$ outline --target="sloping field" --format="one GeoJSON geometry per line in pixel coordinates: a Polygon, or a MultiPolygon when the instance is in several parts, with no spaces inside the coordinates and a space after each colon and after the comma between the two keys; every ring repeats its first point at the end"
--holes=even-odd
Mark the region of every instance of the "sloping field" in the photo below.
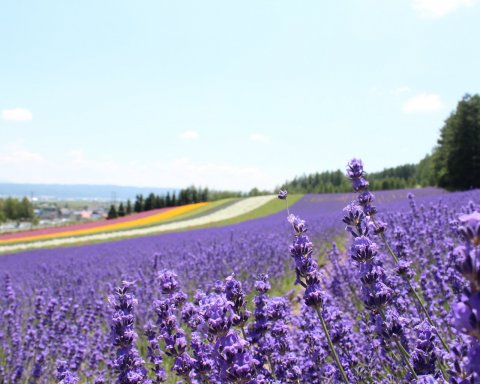
{"type": "Polygon", "coordinates": [[[211,210],[206,210],[199,216],[195,215],[195,210],[206,208],[208,203],[200,203],[159,211],[149,216],[113,223],[109,222],[100,224],[96,226],[71,228],[73,227],[57,228],[40,233],[33,231],[27,233],[7,235],[0,237],[0,252],[11,252],[29,249],[60,246],[79,243],[100,241],[145,235],[208,225],[222,222],[246,215],[273,200],[274,195],[245,198],[234,202],[225,201],[224,207],[218,205],[211,210]],[[193,217],[189,218],[189,212],[193,217]],[[180,220],[172,220],[176,218],[180,220]]]}
{"type": "Polygon", "coordinates": [[[206,206],[209,203],[198,203],[177,207],[160,209],[137,214],[112,220],[103,220],[96,222],[60,227],[13,233],[0,236],[0,244],[4,244],[42,240],[54,238],[88,235],[103,232],[115,231],[146,226],[165,221],[206,206]]]}
{"type": "MultiPolygon", "coordinates": [[[[250,311],[258,310],[260,298],[268,311],[283,311],[267,322],[269,338],[279,323],[287,333],[281,340],[293,340],[290,354],[301,367],[310,364],[315,369],[302,371],[301,383],[324,383],[328,380],[312,378],[318,372],[331,372],[331,364],[317,364],[318,356],[328,356],[327,343],[315,312],[300,304],[305,290],[294,282],[297,277],[290,247],[295,238],[287,220],[284,201],[272,200],[251,212],[250,218],[268,206],[276,206],[276,213],[233,224],[185,230],[122,239],[115,241],[53,249],[34,249],[0,256],[0,270],[6,274],[4,294],[0,295],[0,307],[5,309],[0,326],[3,336],[0,342],[0,365],[6,373],[15,372],[18,360],[22,363],[22,382],[31,382],[31,377],[38,378],[37,361],[42,363],[41,377],[35,383],[48,384],[57,382],[57,362],[67,358],[79,379],[78,384],[98,382],[114,383],[119,373],[108,364],[119,348],[112,337],[112,324],[117,324],[112,293],[121,292],[116,288],[124,280],[132,283],[131,301],[134,305],[134,322],[130,331],[139,336],[134,344],[153,378],[145,329],[146,324],[154,324],[155,335],[163,349],[165,342],[159,331],[164,325],[162,305],[170,311],[169,300],[196,297],[201,300],[188,302],[170,312],[180,335],[208,328],[209,312],[217,316],[217,308],[227,308],[226,317],[233,311],[226,297],[234,289],[244,297],[250,311]],[[267,280],[265,273],[269,275],[267,293],[253,292],[259,281],[267,280]],[[173,287],[175,297],[162,292],[163,287],[173,287]],[[24,349],[11,347],[19,339],[24,349]],[[312,351],[310,339],[319,347],[312,351]]],[[[446,296],[453,305],[456,299],[450,288],[457,290],[459,282],[445,274],[440,285],[435,280],[440,270],[454,274],[449,253],[460,241],[451,222],[467,209],[479,209],[480,191],[449,193],[436,189],[375,192],[379,218],[387,223],[387,239],[405,260],[420,264],[412,270],[421,278],[431,283],[428,294],[432,319],[440,325],[437,329],[450,330],[446,296]],[[414,200],[407,198],[409,191],[416,195],[414,200]]],[[[313,259],[327,263],[322,278],[326,299],[324,303],[327,327],[347,348],[338,349],[346,362],[354,344],[362,352],[353,364],[387,366],[382,356],[369,348],[377,339],[376,333],[362,332],[372,326],[370,315],[363,309],[357,265],[352,263],[350,242],[345,238],[344,208],[354,198],[354,194],[309,195],[290,205],[290,212],[307,221],[308,237],[313,240],[313,259]],[[337,239],[344,246],[330,250],[329,242],[337,239]]],[[[399,283],[394,289],[401,289],[397,296],[407,315],[423,316],[407,286],[399,283]]],[[[180,382],[171,359],[157,360],[166,373],[168,383],[180,382]]],[[[383,246],[378,253],[382,263],[392,276],[397,276],[396,265],[383,246]]],[[[256,319],[252,314],[245,327],[246,336],[255,347],[259,343],[253,339],[256,319]]],[[[417,344],[417,332],[404,333],[406,346],[412,351],[417,344]]],[[[413,383],[401,365],[394,383],[413,383]]],[[[447,345],[455,346],[462,339],[456,334],[445,332],[447,345]]],[[[384,382],[380,374],[371,380],[354,379],[349,382],[384,382]]],[[[200,342],[209,343],[206,330],[200,342]]],[[[192,210],[192,216],[181,221],[199,219],[192,210]]],[[[216,356],[213,344],[208,356],[216,356]]],[[[190,345],[185,353],[194,355],[190,345]]],[[[207,379],[203,382],[230,382],[207,379]]],[[[226,205],[216,211],[225,213],[226,205]]],[[[228,207],[238,206],[238,199],[228,207]]],[[[438,350],[443,346],[435,339],[438,350]]],[[[327,382],[342,382],[334,378],[327,382]]],[[[447,369],[453,364],[450,358],[447,369]]]]}

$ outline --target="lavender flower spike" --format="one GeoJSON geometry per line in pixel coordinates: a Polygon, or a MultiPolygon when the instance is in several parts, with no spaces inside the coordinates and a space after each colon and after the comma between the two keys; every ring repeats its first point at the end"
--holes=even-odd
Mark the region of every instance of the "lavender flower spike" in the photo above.
{"type": "Polygon", "coordinates": [[[460,223],[459,230],[463,237],[468,241],[469,241],[476,247],[480,245],[480,212],[476,211],[470,214],[460,216],[459,219],[460,223]]]}
{"type": "Polygon", "coordinates": [[[115,289],[114,295],[109,296],[109,301],[114,310],[111,328],[112,332],[113,344],[118,348],[114,362],[114,366],[119,374],[116,383],[119,384],[143,384],[147,378],[147,372],[144,366],[144,362],[135,346],[135,342],[138,337],[134,329],[134,309],[137,304],[133,291],[134,282],[123,281],[122,286],[115,289]]]}
{"type": "Polygon", "coordinates": [[[285,200],[287,198],[288,194],[287,190],[280,190],[277,195],[278,199],[283,200],[285,200]]]}

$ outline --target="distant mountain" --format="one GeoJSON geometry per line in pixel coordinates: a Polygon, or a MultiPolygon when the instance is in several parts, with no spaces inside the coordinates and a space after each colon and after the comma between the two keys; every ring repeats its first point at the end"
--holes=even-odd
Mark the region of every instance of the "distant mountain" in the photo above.
{"type": "Polygon", "coordinates": [[[113,200],[121,200],[134,199],[137,194],[147,195],[152,192],[161,195],[174,191],[179,191],[175,188],[136,187],[130,186],[106,185],[86,185],[82,184],[76,185],[48,184],[12,183],[0,182],[0,197],[8,197],[6,196],[21,197],[25,196],[46,199],[84,199],[113,200]]]}

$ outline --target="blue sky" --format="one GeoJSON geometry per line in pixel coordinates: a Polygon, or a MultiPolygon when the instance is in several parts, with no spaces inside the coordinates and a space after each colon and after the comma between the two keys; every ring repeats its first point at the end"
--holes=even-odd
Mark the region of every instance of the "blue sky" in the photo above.
{"type": "Polygon", "coordinates": [[[0,23],[0,181],[21,182],[111,184],[168,187],[181,187],[192,184],[227,189],[271,188],[298,174],[342,168],[351,157],[362,157],[369,171],[421,160],[434,147],[442,124],[465,93],[479,93],[480,51],[476,45],[480,31],[480,2],[476,0],[355,0],[339,2],[299,1],[191,1],[87,1],[75,2],[43,1],[1,2],[0,23]]]}

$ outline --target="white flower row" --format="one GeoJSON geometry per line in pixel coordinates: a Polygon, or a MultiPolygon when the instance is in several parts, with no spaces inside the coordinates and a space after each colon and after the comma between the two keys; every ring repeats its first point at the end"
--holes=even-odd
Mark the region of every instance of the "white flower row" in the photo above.
{"type": "Polygon", "coordinates": [[[231,205],[212,213],[202,216],[182,221],[156,225],[148,227],[142,228],[95,234],[79,237],[57,238],[58,239],[41,240],[33,242],[0,246],[0,252],[9,252],[30,249],[63,245],[74,244],[80,242],[98,241],[118,238],[151,234],[211,224],[225,220],[231,219],[250,212],[260,207],[270,201],[276,198],[276,196],[269,195],[265,196],[259,196],[242,199],[231,205]]]}

